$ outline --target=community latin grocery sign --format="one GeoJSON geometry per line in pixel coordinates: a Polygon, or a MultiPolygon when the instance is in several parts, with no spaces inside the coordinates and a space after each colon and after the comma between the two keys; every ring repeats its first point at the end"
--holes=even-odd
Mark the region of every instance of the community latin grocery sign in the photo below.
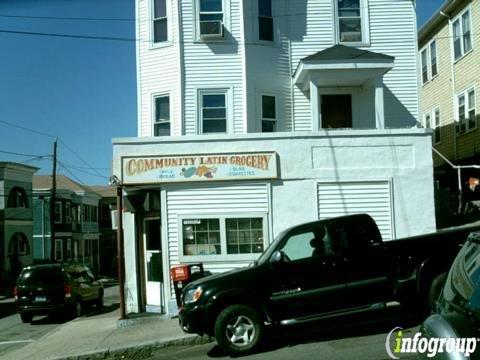
{"type": "Polygon", "coordinates": [[[268,179],[277,178],[277,161],[275,152],[269,153],[246,153],[224,154],[191,155],[171,156],[133,157],[122,157],[122,164],[123,174],[122,179],[124,184],[132,184],[182,182],[225,180],[258,179],[268,179]]]}

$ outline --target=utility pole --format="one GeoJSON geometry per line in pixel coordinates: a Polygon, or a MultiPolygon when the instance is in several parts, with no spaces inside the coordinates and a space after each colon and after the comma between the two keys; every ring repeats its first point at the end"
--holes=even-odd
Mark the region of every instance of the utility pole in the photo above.
{"type": "Polygon", "coordinates": [[[55,220],[56,208],[55,204],[56,194],[56,176],[57,154],[57,138],[54,142],[53,155],[53,161],[52,180],[52,184],[50,204],[50,244],[51,242],[50,260],[54,262],[55,256],[55,220]]]}

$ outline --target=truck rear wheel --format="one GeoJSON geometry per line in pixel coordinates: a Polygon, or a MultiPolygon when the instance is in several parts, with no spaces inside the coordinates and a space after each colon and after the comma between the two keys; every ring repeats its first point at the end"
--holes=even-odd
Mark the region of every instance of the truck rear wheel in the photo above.
{"type": "Polygon", "coordinates": [[[233,305],[224,309],[218,316],[215,323],[215,337],[219,346],[229,353],[236,354],[244,354],[254,349],[259,343],[263,334],[263,325],[256,311],[251,307],[244,305],[233,305]]]}

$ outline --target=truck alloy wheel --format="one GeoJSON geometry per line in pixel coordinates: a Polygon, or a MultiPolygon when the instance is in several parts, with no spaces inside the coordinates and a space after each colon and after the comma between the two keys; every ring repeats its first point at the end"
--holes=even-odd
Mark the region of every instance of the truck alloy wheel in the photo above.
{"type": "Polygon", "coordinates": [[[261,322],[255,310],[248,306],[242,305],[234,305],[228,307],[221,312],[217,318],[215,325],[215,336],[219,346],[228,352],[233,353],[244,353],[250,351],[259,343],[263,330],[261,322]]]}

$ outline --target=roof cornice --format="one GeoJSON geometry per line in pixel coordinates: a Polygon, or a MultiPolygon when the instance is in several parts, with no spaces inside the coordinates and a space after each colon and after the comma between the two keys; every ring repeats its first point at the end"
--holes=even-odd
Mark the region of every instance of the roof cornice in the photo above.
{"type": "Polygon", "coordinates": [[[457,8],[462,4],[469,0],[445,0],[444,2],[418,31],[418,43],[422,44],[425,39],[428,38],[432,31],[434,30],[444,22],[448,22],[448,18],[451,17],[453,12],[457,8]]]}

